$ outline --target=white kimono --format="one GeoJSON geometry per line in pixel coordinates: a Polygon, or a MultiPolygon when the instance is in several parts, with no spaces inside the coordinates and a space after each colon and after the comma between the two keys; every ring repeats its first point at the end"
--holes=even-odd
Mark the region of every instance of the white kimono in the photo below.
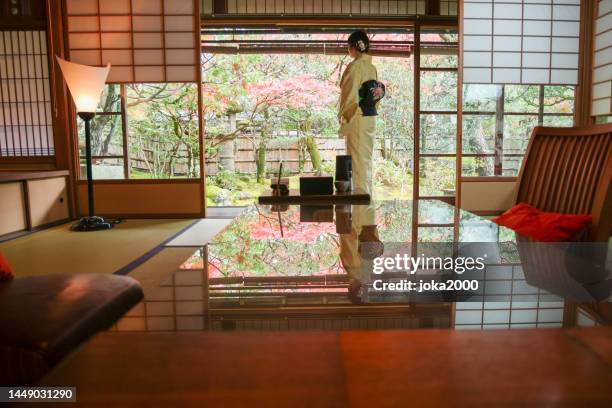
{"type": "Polygon", "coordinates": [[[341,91],[338,116],[341,124],[339,134],[346,139],[346,153],[352,156],[353,180],[353,188],[358,188],[372,195],[372,166],[376,116],[368,116],[364,117],[358,103],[358,91],[363,83],[370,80],[377,80],[377,70],[372,64],[372,57],[366,54],[361,54],[348,65],[343,74],[340,85],[341,91]]]}

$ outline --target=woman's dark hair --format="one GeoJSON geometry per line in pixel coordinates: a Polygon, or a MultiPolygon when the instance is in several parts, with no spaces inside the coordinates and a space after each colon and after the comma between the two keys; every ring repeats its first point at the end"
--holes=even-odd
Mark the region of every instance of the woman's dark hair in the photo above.
{"type": "Polygon", "coordinates": [[[360,30],[352,33],[348,38],[348,42],[352,47],[361,52],[364,53],[368,52],[370,47],[370,42],[367,33],[364,31],[360,30]]]}

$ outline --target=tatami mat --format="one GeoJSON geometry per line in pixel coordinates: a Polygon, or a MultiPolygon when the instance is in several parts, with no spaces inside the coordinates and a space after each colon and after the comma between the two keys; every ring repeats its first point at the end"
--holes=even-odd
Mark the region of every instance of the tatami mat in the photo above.
{"type": "Polygon", "coordinates": [[[146,298],[148,298],[152,290],[158,287],[174,273],[178,270],[181,265],[191,257],[195,253],[197,249],[188,247],[166,247],[154,256],[132,270],[128,276],[138,280],[142,287],[146,298]]]}
{"type": "Polygon", "coordinates": [[[117,225],[112,230],[91,232],[70,232],[70,224],[65,224],[5,242],[0,243],[0,250],[6,257],[11,265],[16,276],[23,276],[64,273],[68,274],[89,273],[113,273],[125,267],[173,237],[192,224],[195,220],[155,219],[139,220],[131,219],[117,225]]]}
{"type": "Polygon", "coordinates": [[[225,228],[233,219],[202,219],[175,238],[166,244],[166,246],[175,247],[199,247],[207,245],[213,237],[225,228]]]}

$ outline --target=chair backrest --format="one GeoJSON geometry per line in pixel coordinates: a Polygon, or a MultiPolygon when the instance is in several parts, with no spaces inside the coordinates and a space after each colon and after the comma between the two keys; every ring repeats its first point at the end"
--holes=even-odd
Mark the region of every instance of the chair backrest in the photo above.
{"type": "Polygon", "coordinates": [[[537,127],[533,130],[519,176],[517,203],[522,202],[529,204],[543,211],[557,212],[571,214],[590,214],[594,219],[588,241],[607,241],[611,235],[612,223],[612,124],[592,126],[567,128],[537,127]]]}

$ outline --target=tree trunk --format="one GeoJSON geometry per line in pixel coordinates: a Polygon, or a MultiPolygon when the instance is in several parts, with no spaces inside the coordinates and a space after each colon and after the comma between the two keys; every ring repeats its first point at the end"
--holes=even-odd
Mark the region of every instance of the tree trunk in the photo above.
{"type": "MultiPolygon", "coordinates": [[[[222,143],[219,150],[219,167],[223,170],[227,170],[231,172],[235,172],[235,140],[232,138],[222,143]]],[[[229,125],[229,129],[230,133],[235,132],[237,127],[236,122],[236,113],[228,113],[229,125]]]]}
{"type": "Polygon", "coordinates": [[[257,154],[256,162],[257,180],[258,183],[263,184],[265,183],[265,176],[266,154],[266,147],[264,142],[262,141],[259,146],[256,152],[257,154]]]}
{"type": "Polygon", "coordinates": [[[321,170],[321,157],[314,136],[306,136],[305,141],[306,147],[311,159],[313,171],[320,174],[321,170]]]}

